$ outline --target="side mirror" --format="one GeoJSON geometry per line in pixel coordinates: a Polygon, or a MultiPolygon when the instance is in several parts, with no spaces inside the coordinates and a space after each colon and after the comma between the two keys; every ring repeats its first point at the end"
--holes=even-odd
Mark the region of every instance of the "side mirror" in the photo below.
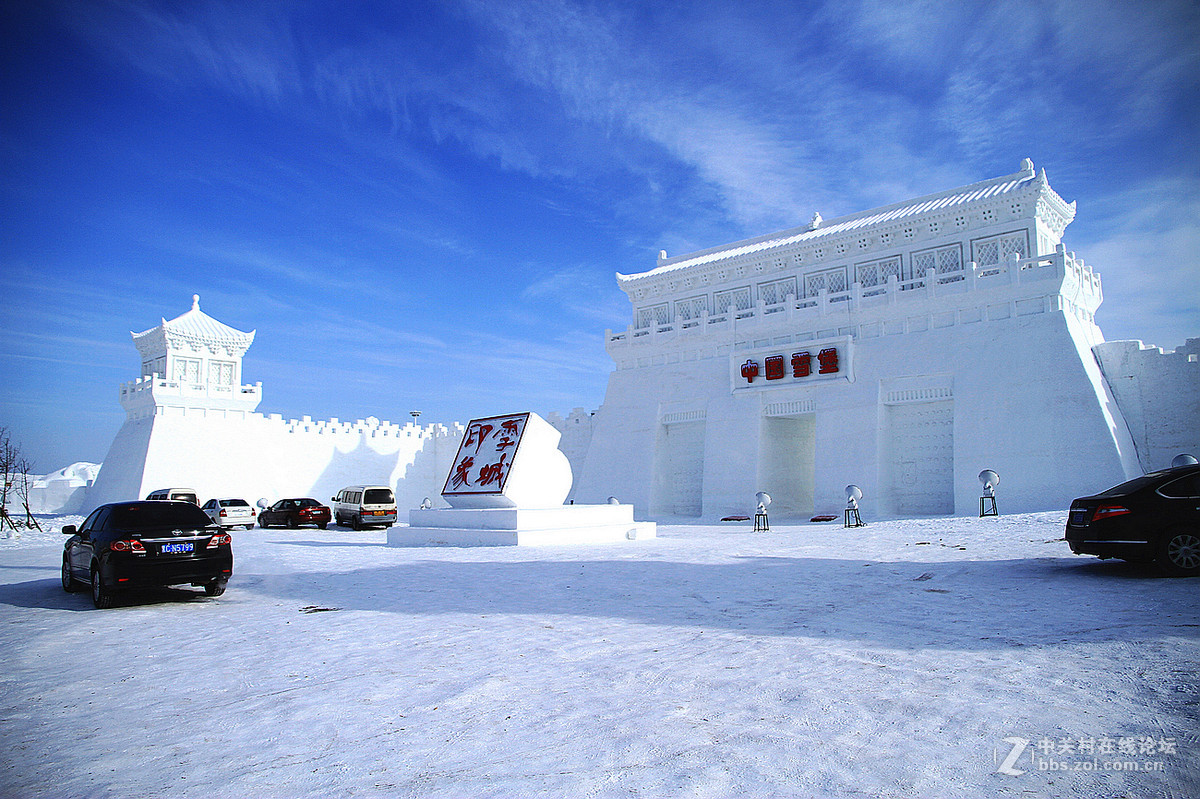
{"type": "Polygon", "coordinates": [[[336,497],[331,497],[330,501],[332,502],[330,503],[336,503],[337,499],[336,497]]]}
{"type": "Polygon", "coordinates": [[[78,531],[76,525],[69,524],[62,527],[62,534],[67,535],[76,535],[78,531]]]}

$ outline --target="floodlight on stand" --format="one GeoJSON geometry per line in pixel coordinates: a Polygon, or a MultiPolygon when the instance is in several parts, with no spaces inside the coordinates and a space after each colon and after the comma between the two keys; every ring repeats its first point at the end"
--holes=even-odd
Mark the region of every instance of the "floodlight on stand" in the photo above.
{"type": "Polygon", "coordinates": [[[612,505],[619,505],[620,503],[618,499],[614,496],[610,496],[607,500],[607,504],[612,505]]]}
{"type": "Polygon", "coordinates": [[[425,497],[420,504],[420,509],[425,510],[432,509],[432,502],[429,497],[425,497]]]}
{"type": "Polygon", "coordinates": [[[757,503],[754,521],[754,531],[769,531],[769,521],[766,509],[771,503],[771,497],[766,492],[760,491],[755,494],[757,503]]]}
{"type": "Polygon", "coordinates": [[[268,502],[266,498],[259,498],[256,503],[257,507],[261,509],[266,509],[268,506],[268,502]]]}
{"type": "Polygon", "coordinates": [[[983,486],[983,491],[980,500],[980,517],[989,516],[998,516],[998,512],[995,495],[995,488],[999,482],[999,476],[994,470],[986,469],[979,473],[978,478],[983,486]]]}
{"type": "Polygon", "coordinates": [[[861,519],[858,507],[858,501],[862,499],[863,495],[861,488],[854,484],[846,485],[845,492],[847,500],[847,504],[844,514],[844,528],[865,526],[861,519]]]}
{"type": "Polygon", "coordinates": [[[1171,464],[1172,468],[1177,468],[1190,465],[1194,465],[1199,462],[1195,456],[1185,453],[1176,455],[1171,464]]]}

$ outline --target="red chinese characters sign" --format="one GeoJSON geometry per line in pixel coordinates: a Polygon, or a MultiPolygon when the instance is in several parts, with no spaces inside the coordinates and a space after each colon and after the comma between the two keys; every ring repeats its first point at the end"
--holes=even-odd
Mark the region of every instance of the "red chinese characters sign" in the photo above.
{"type": "Polygon", "coordinates": [[[832,341],[808,342],[789,349],[740,355],[734,362],[735,369],[733,380],[735,390],[785,385],[794,385],[840,377],[851,379],[849,358],[850,354],[850,338],[832,341]]]}
{"type": "Polygon", "coordinates": [[[467,428],[443,490],[443,495],[494,494],[503,493],[506,480],[529,417],[528,413],[472,420],[467,428]]]}

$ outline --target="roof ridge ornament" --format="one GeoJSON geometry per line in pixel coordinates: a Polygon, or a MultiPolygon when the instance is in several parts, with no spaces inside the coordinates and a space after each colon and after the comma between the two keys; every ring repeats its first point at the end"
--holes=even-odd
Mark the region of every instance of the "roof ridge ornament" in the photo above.
{"type": "Polygon", "coordinates": [[[198,311],[200,310],[199,306],[200,294],[192,294],[192,311],[198,311]]]}
{"type": "Polygon", "coordinates": [[[1027,157],[1022,160],[1021,162],[1019,171],[1033,175],[1034,169],[1034,165],[1033,160],[1027,157]]]}
{"type": "Polygon", "coordinates": [[[822,215],[818,212],[814,212],[813,216],[810,222],[809,230],[815,230],[820,227],[823,221],[822,215]]]}

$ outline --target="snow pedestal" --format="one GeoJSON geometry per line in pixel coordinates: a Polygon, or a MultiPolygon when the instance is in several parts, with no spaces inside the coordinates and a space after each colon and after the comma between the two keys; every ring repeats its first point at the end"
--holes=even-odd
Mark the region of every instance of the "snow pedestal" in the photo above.
{"type": "Polygon", "coordinates": [[[472,546],[600,543],[653,538],[657,534],[654,522],[634,522],[632,505],[563,505],[572,483],[570,463],[558,447],[560,431],[532,412],[474,420],[469,424],[441,494],[452,508],[410,510],[409,526],[388,529],[388,544],[396,546],[442,545],[472,546]]]}

